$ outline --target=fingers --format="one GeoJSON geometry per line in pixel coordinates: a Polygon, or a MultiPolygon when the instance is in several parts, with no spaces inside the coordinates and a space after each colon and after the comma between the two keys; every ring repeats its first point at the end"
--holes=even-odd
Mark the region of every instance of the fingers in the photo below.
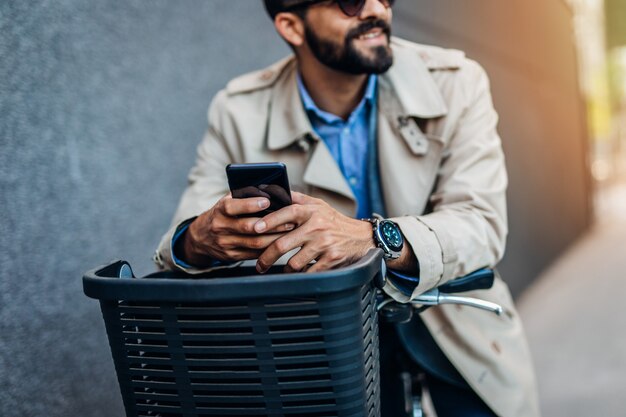
{"type": "Polygon", "coordinates": [[[312,215],[310,208],[297,204],[296,203],[269,214],[255,224],[254,229],[257,233],[264,233],[270,230],[278,230],[281,226],[292,225],[300,225],[307,221],[312,215]]]}
{"type": "Polygon", "coordinates": [[[290,230],[299,225],[301,225],[310,219],[314,211],[310,206],[322,204],[323,201],[298,192],[292,192],[292,204],[274,212],[269,214],[257,223],[254,228],[257,233],[265,233],[272,230],[290,230]]]}
{"type": "Polygon", "coordinates": [[[232,195],[236,198],[240,199],[256,197],[263,197],[270,198],[269,194],[263,191],[259,187],[251,186],[248,186],[234,190],[233,189],[232,195]]]}
{"type": "MultiPolygon", "coordinates": [[[[257,217],[242,217],[240,218],[224,216],[220,216],[213,219],[212,224],[212,232],[219,234],[253,235],[258,235],[254,227],[260,219],[257,217]]],[[[267,229],[263,234],[280,233],[293,230],[296,226],[292,223],[286,223],[288,224],[283,224],[271,229],[267,229]]]]}
{"type": "Polygon", "coordinates": [[[264,273],[284,254],[298,247],[303,247],[306,240],[306,233],[300,228],[293,231],[282,236],[271,244],[267,248],[259,257],[257,261],[256,268],[259,273],[264,273]]]}
{"type": "Polygon", "coordinates": [[[331,269],[331,266],[330,266],[324,262],[319,261],[309,267],[306,271],[308,273],[312,273],[325,271],[331,269]]]}
{"type": "Polygon", "coordinates": [[[275,234],[254,235],[252,236],[246,235],[220,235],[215,238],[216,245],[220,247],[222,251],[229,252],[229,251],[234,252],[243,250],[246,251],[253,251],[258,255],[278,239],[284,236],[284,234],[275,234]]]}
{"type": "Polygon", "coordinates": [[[308,244],[303,247],[293,256],[290,259],[284,269],[285,273],[300,272],[306,270],[310,263],[314,260],[319,256],[319,252],[313,248],[311,244],[308,244]]]}
{"type": "Polygon", "coordinates": [[[283,225],[278,226],[275,228],[266,230],[265,234],[266,233],[283,233],[291,231],[295,229],[296,225],[292,223],[288,223],[283,225]]]}
{"type": "Polygon", "coordinates": [[[282,207],[291,204],[292,200],[286,189],[281,186],[274,184],[263,184],[258,187],[263,191],[266,192],[275,202],[279,203],[280,207],[282,207]]]}
{"type": "Polygon", "coordinates": [[[228,196],[220,200],[219,207],[221,212],[226,215],[232,217],[249,214],[253,214],[261,211],[269,207],[270,203],[269,198],[259,197],[238,199],[228,196]]]}
{"type": "Polygon", "coordinates": [[[223,254],[222,260],[230,262],[233,261],[239,261],[252,260],[258,258],[260,251],[256,251],[241,249],[235,250],[229,250],[223,254]]]}
{"type": "Polygon", "coordinates": [[[305,271],[309,273],[325,271],[331,269],[346,265],[348,261],[341,253],[335,250],[324,249],[314,244],[314,241],[310,241],[304,246],[290,259],[285,267],[284,272],[288,273],[295,272],[303,272],[305,271]],[[314,264],[310,263],[315,260],[314,264]]]}
{"type": "Polygon", "coordinates": [[[308,273],[320,272],[328,270],[339,267],[345,265],[345,262],[336,260],[328,259],[321,257],[317,262],[309,267],[306,271],[308,273]]]}

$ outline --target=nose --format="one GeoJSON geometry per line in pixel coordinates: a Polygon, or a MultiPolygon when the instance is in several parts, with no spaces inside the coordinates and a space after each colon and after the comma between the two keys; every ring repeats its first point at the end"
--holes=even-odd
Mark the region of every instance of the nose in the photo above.
{"type": "Polygon", "coordinates": [[[366,0],[363,9],[359,15],[360,19],[365,20],[376,18],[380,19],[385,17],[392,9],[384,4],[383,0],[366,0]]]}

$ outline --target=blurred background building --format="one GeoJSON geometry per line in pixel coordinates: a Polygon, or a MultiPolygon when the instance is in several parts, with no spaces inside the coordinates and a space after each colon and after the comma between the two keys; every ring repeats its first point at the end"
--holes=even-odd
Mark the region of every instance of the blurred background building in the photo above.
{"type": "MultiPolygon", "coordinates": [[[[140,276],[153,270],[150,255],[167,227],[184,186],[206,123],[206,110],[212,96],[232,77],[270,64],[290,51],[277,37],[258,0],[197,0],[58,1],[10,0],[0,2],[0,387],[0,416],[120,416],[124,414],[97,302],[84,298],[80,279],[84,271],[114,258],[127,258],[140,276]]],[[[395,34],[415,41],[462,49],[489,72],[510,174],[509,202],[510,234],[508,250],[500,271],[521,301],[537,363],[545,415],[621,415],[592,412],[608,402],[600,393],[625,381],[599,371],[595,361],[604,354],[614,370],[626,371],[626,359],[606,354],[607,345],[626,352],[626,343],[617,339],[619,310],[603,305],[604,318],[593,318],[585,308],[586,322],[594,337],[575,331],[574,320],[581,320],[581,303],[572,301],[584,291],[595,291],[595,283],[607,277],[604,267],[612,264],[613,276],[622,277],[624,248],[617,225],[626,205],[626,158],[626,0],[530,0],[520,1],[396,0],[395,34]],[[597,391],[556,392],[565,383],[598,387],[597,391]],[[587,357],[561,345],[567,340],[590,348],[587,357]],[[609,225],[610,239],[593,225],[597,217],[609,225]],[[559,299],[561,281],[575,292],[559,299]],[[598,329],[613,328],[595,344],[598,329]],[[587,260],[582,267],[570,260],[587,260]]],[[[605,293],[617,293],[606,278],[605,293]]]]}
{"type": "Polygon", "coordinates": [[[609,215],[624,207],[622,186],[626,172],[626,27],[624,20],[626,13],[626,0],[567,0],[573,14],[575,38],[577,43],[581,90],[586,101],[587,117],[589,123],[591,172],[595,183],[596,213],[598,220],[609,215]]]}

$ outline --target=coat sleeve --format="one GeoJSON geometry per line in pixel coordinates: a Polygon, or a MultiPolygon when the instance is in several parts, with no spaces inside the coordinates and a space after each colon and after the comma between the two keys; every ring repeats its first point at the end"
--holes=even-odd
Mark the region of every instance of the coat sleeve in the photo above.
{"type": "Polygon", "coordinates": [[[431,212],[425,215],[395,218],[417,257],[420,267],[420,281],[411,298],[440,285],[454,278],[462,276],[484,267],[494,267],[503,256],[507,234],[506,201],[507,175],[501,141],[496,129],[498,118],[493,106],[488,78],[485,72],[477,63],[468,60],[466,76],[462,80],[462,87],[467,90],[465,97],[466,103],[444,152],[438,172],[437,183],[430,198],[431,212]]]}
{"type": "Polygon", "coordinates": [[[218,200],[229,192],[225,170],[226,165],[232,162],[232,155],[220,130],[221,115],[224,111],[224,102],[226,93],[222,91],[215,97],[208,111],[208,128],[201,142],[197,148],[197,157],[195,163],[188,176],[188,184],[182,196],[169,229],[162,238],[153,258],[159,269],[180,270],[192,274],[196,274],[220,268],[236,266],[240,263],[218,267],[202,269],[182,267],[174,262],[172,242],[177,230],[191,219],[211,208],[218,200]]]}

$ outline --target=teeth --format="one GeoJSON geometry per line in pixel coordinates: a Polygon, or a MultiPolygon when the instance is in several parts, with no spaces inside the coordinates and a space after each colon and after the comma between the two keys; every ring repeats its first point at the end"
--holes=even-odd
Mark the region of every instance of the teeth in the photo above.
{"type": "Polygon", "coordinates": [[[372,32],[374,33],[370,33],[362,35],[361,38],[366,39],[371,39],[376,37],[379,36],[379,32],[372,32]]]}

